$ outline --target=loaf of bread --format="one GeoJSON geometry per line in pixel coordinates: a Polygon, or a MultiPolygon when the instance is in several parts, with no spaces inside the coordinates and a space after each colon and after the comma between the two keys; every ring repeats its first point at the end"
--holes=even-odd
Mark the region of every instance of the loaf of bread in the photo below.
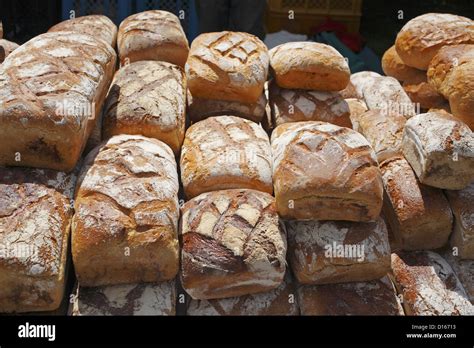
{"type": "Polygon", "coordinates": [[[111,138],[86,156],[78,181],[72,230],[72,252],[76,275],[81,286],[96,286],[143,282],[158,282],[172,279],[176,276],[179,266],[179,258],[177,232],[179,212],[178,201],[178,179],[175,158],[171,149],[165,144],[157,140],[134,135],[120,135],[111,138]]]}
{"type": "Polygon", "coordinates": [[[360,132],[359,129],[359,119],[368,109],[366,104],[364,100],[355,98],[348,98],[350,99],[345,99],[349,107],[350,115],[350,119],[352,127],[355,131],[360,132]]]}
{"type": "Polygon", "coordinates": [[[381,210],[383,190],[381,176],[375,155],[368,142],[362,135],[350,129],[337,126],[322,122],[310,121],[287,123],[279,126],[272,132],[272,146],[274,163],[273,168],[274,189],[277,207],[280,216],[286,219],[320,220],[374,221],[379,215],[381,210]]]}
{"type": "Polygon", "coordinates": [[[389,278],[386,276],[380,279],[366,282],[359,282],[321,285],[302,285],[297,288],[298,300],[300,307],[301,315],[309,316],[330,315],[360,315],[364,316],[373,315],[404,315],[403,309],[398,300],[396,292],[392,283],[389,278]]]}
{"type": "Polygon", "coordinates": [[[289,42],[277,46],[270,50],[270,62],[273,74],[277,84],[282,88],[295,89],[305,89],[323,91],[339,91],[346,88],[350,79],[350,70],[348,64],[344,58],[335,48],[321,43],[313,42],[289,42]]]}
{"type": "Polygon", "coordinates": [[[86,15],[88,16],[83,16],[66,20],[55,25],[48,30],[48,32],[69,31],[89,35],[97,39],[101,39],[113,47],[116,45],[117,33],[117,27],[107,16],[101,15],[86,15]]]}
{"type": "Polygon", "coordinates": [[[399,293],[403,294],[403,304],[406,315],[474,315],[474,307],[470,302],[466,293],[459,280],[450,266],[439,254],[431,251],[418,251],[414,252],[398,252],[392,254],[392,267],[394,282],[399,293]]]}
{"type": "Polygon", "coordinates": [[[395,45],[393,45],[385,52],[381,60],[382,68],[385,74],[394,78],[412,85],[417,84],[421,82],[426,81],[426,71],[417,69],[409,66],[404,63],[399,56],[395,48],[395,45]]]}
{"type": "Polygon", "coordinates": [[[351,128],[350,113],[349,107],[347,103],[338,92],[324,92],[300,89],[290,89],[280,88],[273,80],[269,85],[269,103],[273,119],[277,126],[284,123],[299,121],[322,121],[334,124],[343,127],[351,128]]]}
{"type": "Polygon", "coordinates": [[[276,288],[268,292],[245,295],[244,296],[210,300],[192,300],[188,301],[186,314],[190,316],[255,316],[259,315],[268,316],[292,316],[299,315],[299,308],[297,302],[295,288],[290,275],[287,271],[283,282],[276,288]]]}
{"type": "Polygon", "coordinates": [[[181,169],[181,177],[186,197],[191,198],[205,192],[227,189],[240,188],[256,189],[265,192],[272,193],[272,157],[270,143],[267,135],[260,125],[248,120],[233,116],[218,116],[209,118],[192,125],[187,131],[182,150],[180,163],[181,169]]]}
{"type": "Polygon", "coordinates": [[[59,307],[63,298],[66,277],[70,228],[73,212],[70,202],[73,195],[76,176],[50,170],[0,167],[0,282],[1,286],[0,297],[0,312],[25,312],[52,311],[59,307]]]}
{"type": "Polygon", "coordinates": [[[357,99],[360,97],[355,87],[350,80],[349,82],[345,89],[339,91],[339,94],[345,99],[357,99]]]}
{"type": "Polygon", "coordinates": [[[394,115],[401,115],[408,119],[416,115],[416,110],[415,106],[408,96],[399,82],[395,78],[382,76],[383,77],[375,77],[371,79],[371,84],[365,87],[363,91],[365,101],[369,109],[369,110],[376,109],[382,110],[384,112],[389,116],[394,115]]]}
{"type": "Polygon", "coordinates": [[[69,32],[56,32],[39,35],[23,45],[10,54],[0,67],[0,136],[2,140],[0,151],[0,165],[39,167],[65,171],[71,171],[75,166],[99,114],[115,68],[116,56],[111,46],[88,35],[69,32]]]}
{"type": "Polygon", "coordinates": [[[464,17],[450,14],[432,13],[427,13],[412,19],[404,25],[398,34],[395,43],[397,53],[405,64],[412,67],[423,70],[427,70],[431,59],[434,57],[441,47],[450,45],[474,43],[474,23],[471,19],[464,17]]]}
{"type": "Polygon", "coordinates": [[[70,314],[74,316],[149,316],[174,316],[176,313],[176,285],[174,280],[157,283],[146,283],[115,285],[89,288],[78,285],[74,293],[70,307],[70,314]]]}
{"type": "Polygon", "coordinates": [[[324,284],[365,281],[381,278],[390,271],[390,249],[385,222],[380,217],[374,222],[322,221],[287,221],[286,225],[288,237],[288,258],[294,275],[300,284],[324,284]]]}
{"type": "Polygon", "coordinates": [[[364,100],[364,91],[367,86],[371,86],[373,83],[373,79],[379,77],[381,77],[381,75],[375,72],[369,71],[363,71],[361,72],[355,73],[350,76],[350,81],[353,86],[354,86],[356,93],[357,94],[353,97],[364,100]]]}
{"type": "Polygon", "coordinates": [[[446,103],[446,99],[430,84],[425,81],[415,84],[403,83],[403,88],[406,93],[409,97],[413,103],[418,104],[420,109],[424,110],[428,110],[433,108],[437,108],[442,106],[446,103]]]}
{"type": "Polygon", "coordinates": [[[275,199],[269,194],[253,190],[243,189],[235,189],[205,193],[186,202],[182,208],[180,227],[180,236],[182,245],[181,262],[181,283],[186,292],[194,299],[213,299],[242,296],[254,293],[267,292],[278,287],[283,282],[286,266],[286,234],[283,226],[279,227],[279,219],[275,205],[275,199]]]}
{"type": "Polygon", "coordinates": [[[135,134],[157,139],[162,141],[172,148],[175,154],[179,153],[184,138],[185,128],[186,94],[186,84],[184,71],[179,67],[170,63],[154,61],[138,61],[125,66],[117,72],[108,93],[104,107],[103,132],[104,138],[108,138],[114,135],[125,134],[135,134]]]}
{"type": "Polygon", "coordinates": [[[149,60],[163,61],[177,65],[184,68],[188,56],[189,46],[187,39],[177,16],[167,11],[153,10],[133,14],[122,21],[119,27],[117,39],[118,52],[120,58],[121,64],[128,64],[136,61],[149,60]]]}
{"type": "Polygon", "coordinates": [[[403,250],[427,250],[440,248],[446,244],[451,233],[453,217],[448,202],[442,191],[438,189],[420,184],[407,161],[401,156],[389,158],[380,164],[385,191],[383,208],[384,214],[398,243],[403,250]]]}
{"type": "MultiPolygon", "coordinates": [[[[445,192],[448,198],[450,206],[455,218],[453,233],[451,237],[451,246],[457,248],[457,252],[460,258],[467,259],[474,259],[474,182],[462,190],[446,190],[445,192]]],[[[474,268],[472,271],[474,276],[474,268]]]]}
{"type": "Polygon", "coordinates": [[[418,115],[408,120],[405,126],[402,142],[402,152],[414,170],[420,182],[427,185],[445,189],[457,190],[462,189],[474,181],[474,134],[465,124],[453,118],[449,114],[441,112],[432,112],[418,115]]]}
{"type": "Polygon", "coordinates": [[[211,99],[206,99],[192,96],[189,90],[187,96],[188,111],[188,115],[191,122],[197,122],[213,116],[231,115],[247,119],[258,123],[262,122],[266,115],[267,99],[263,92],[257,101],[251,103],[234,101],[211,99]]]}
{"type": "Polygon", "coordinates": [[[357,131],[361,133],[368,140],[376,154],[379,163],[386,159],[401,153],[401,144],[404,127],[407,118],[397,114],[393,114],[389,115],[381,110],[373,109],[362,114],[358,117],[357,124],[357,131]]]}
{"type": "Polygon", "coordinates": [[[200,35],[193,41],[186,64],[186,71],[189,90],[194,97],[234,101],[246,103],[255,103],[263,92],[264,84],[267,78],[269,62],[268,52],[265,44],[256,37],[248,33],[223,31],[224,32],[205,33],[200,35]]]}
{"type": "Polygon", "coordinates": [[[19,47],[19,45],[15,43],[4,39],[0,39],[0,64],[4,61],[6,57],[12,53],[13,51],[19,47]]]}
{"type": "Polygon", "coordinates": [[[474,304],[474,260],[463,260],[453,255],[453,250],[449,249],[442,254],[443,257],[449,264],[458,278],[466,292],[471,303],[474,304]]]}

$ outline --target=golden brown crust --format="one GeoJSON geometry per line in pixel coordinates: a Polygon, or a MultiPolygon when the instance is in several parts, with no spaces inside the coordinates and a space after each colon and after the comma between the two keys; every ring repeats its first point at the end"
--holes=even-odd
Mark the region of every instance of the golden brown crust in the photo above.
{"type": "Polygon", "coordinates": [[[410,84],[416,84],[423,81],[426,81],[426,71],[420,70],[409,66],[404,63],[399,56],[395,48],[395,45],[393,45],[385,52],[382,58],[382,68],[385,74],[389,76],[393,77],[400,81],[406,82],[410,84]]]}
{"type": "Polygon", "coordinates": [[[437,91],[432,85],[425,81],[417,84],[404,83],[403,88],[411,100],[415,103],[419,104],[421,110],[428,110],[433,108],[437,108],[441,107],[446,104],[446,99],[440,94],[437,91]]]}

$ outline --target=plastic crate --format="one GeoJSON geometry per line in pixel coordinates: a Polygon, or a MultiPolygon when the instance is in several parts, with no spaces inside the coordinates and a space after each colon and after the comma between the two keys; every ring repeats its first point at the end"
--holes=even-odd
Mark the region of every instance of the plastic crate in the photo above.
{"type": "Polygon", "coordinates": [[[362,4],[362,0],[268,0],[268,9],[266,15],[266,24],[268,32],[274,32],[284,30],[297,33],[312,34],[312,29],[326,21],[327,18],[343,23],[347,26],[349,32],[356,33],[359,31],[362,4]],[[294,19],[289,18],[289,11],[293,11],[294,19]]]}

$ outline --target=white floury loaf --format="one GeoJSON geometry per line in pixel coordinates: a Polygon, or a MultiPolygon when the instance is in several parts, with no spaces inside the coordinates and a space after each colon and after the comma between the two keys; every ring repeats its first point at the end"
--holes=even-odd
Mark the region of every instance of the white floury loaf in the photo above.
{"type": "Polygon", "coordinates": [[[447,249],[442,255],[444,259],[448,262],[459,279],[468,296],[470,301],[474,306],[474,261],[472,258],[471,260],[461,259],[458,257],[453,255],[453,249],[447,249]]]}
{"type": "Polygon", "coordinates": [[[365,88],[372,85],[375,78],[380,77],[381,77],[381,75],[375,72],[369,71],[363,71],[352,74],[350,77],[350,81],[353,86],[354,86],[356,93],[355,97],[359,99],[364,99],[364,92],[365,88]]]}

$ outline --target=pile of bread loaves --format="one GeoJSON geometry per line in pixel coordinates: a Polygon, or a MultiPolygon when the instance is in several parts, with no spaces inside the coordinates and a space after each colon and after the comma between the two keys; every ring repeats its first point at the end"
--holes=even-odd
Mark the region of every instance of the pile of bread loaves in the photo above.
{"type": "Polygon", "coordinates": [[[269,51],[258,38],[243,32],[203,33],[189,46],[177,16],[157,9],[129,16],[117,28],[107,17],[96,15],[74,18],[61,23],[14,50],[0,67],[0,312],[48,312],[67,305],[71,315],[474,315],[474,136],[470,128],[474,122],[474,54],[474,23],[470,19],[449,15],[429,14],[413,19],[401,30],[395,47],[384,56],[384,69],[389,77],[370,72],[351,74],[346,60],[334,48],[315,42],[285,43],[269,51]],[[65,290],[72,263],[77,281],[71,297],[65,290]],[[430,110],[423,114],[413,101],[427,90],[430,94],[421,107],[430,110]]]}

